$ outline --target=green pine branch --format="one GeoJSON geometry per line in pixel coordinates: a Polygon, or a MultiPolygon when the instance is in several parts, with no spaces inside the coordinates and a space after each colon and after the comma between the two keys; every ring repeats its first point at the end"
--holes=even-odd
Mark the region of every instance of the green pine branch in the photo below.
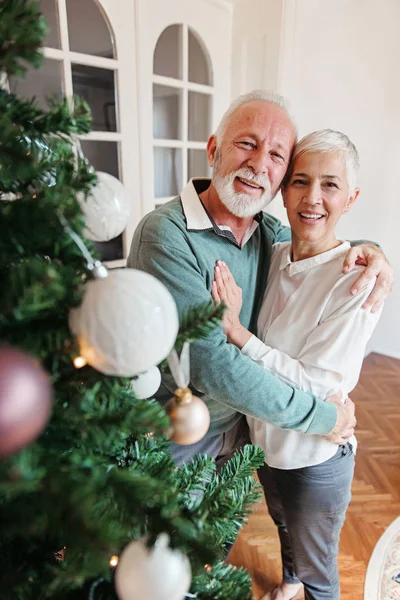
{"type": "Polygon", "coordinates": [[[261,499],[261,488],[254,477],[255,470],[264,464],[264,455],[262,450],[256,446],[247,445],[235,453],[215,476],[210,483],[204,490],[201,500],[197,505],[195,510],[198,517],[207,523],[214,540],[214,544],[222,550],[225,544],[234,542],[241,527],[245,523],[253,505],[261,499]]]}
{"type": "Polygon", "coordinates": [[[201,339],[207,338],[210,334],[221,322],[225,308],[223,303],[216,307],[212,301],[200,305],[191,307],[181,320],[179,332],[175,343],[175,347],[179,353],[184,342],[192,342],[201,339]]]}
{"type": "Polygon", "coordinates": [[[22,75],[26,69],[26,62],[37,68],[40,66],[43,59],[42,55],[38,48],[48,31],[46,20],[39,12],[39,3],[25,0],[9,0],[0,2],[0,72],[4,72],[10,75],[22,75]]]}
{"type": "Polygon", "coordinates": [[[215,475],[216,467],[215,462],[211,457],[204,455],[197,455],[189,462],[181,466],[177,473],[177,485],[185,504],[189,510],[194,510],[201,504],[205,486],[210,484],[215,475]]]}
{"type": "Polygon", "coordinates": [[[228,564],[222,563],[218,563],[211,567],[207,565],[201,573],[194,576],[192,582],[191,589],[191,593],[195,595],[197,600],[252,600],[251,581],[249,573],[244,568],[238,568],[228,564]]]}

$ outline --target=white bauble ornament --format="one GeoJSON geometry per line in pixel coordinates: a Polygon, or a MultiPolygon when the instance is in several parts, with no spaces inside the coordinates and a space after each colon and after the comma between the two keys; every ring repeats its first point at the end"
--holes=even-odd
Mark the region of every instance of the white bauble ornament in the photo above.
{"type": "Polygon", "coordinates": [[[103,242],[108,241],[116,237],[122,233],[126,227],[130,214],[130,201],[123,185],[116,177],[104,172],[97,172],[98,182],[96,186],[91,190],[91,194],[85,199],[82,194],[77,195],[80,203],[85,220],[86,226],[83,233],[89,239],[93,241],[103,242]]]}
{"type": "Polygon", "coordinates": [[[143,373],[140,373],[136,379],[131,380],[131,386],[135,394],[138,399],[144,399],[151,398],[158,390],[160,386],[161,382],[161,373],[158,367],[154,366],[149,369],[143,373]]]}
{"type": "Polygon", "coordinates": [[[147,548],[142,541],[131,541],[121,554],[115,576],[116,589],[120,600],[183,600],[189,590],[191,582],[191,569],[189,561],[181,552],[168,548],[169,537],[165,534],[160,534],[154,548],[147,548]]]}
{"type": "Polygon", "coordinates": [[[172,296],[165,286],[150,274],[133,269],[112,269],[106,278],[93,280],[87,283],[82,303],[78,308],[71,310],[69,322],[72,333],[77,337],[81,356],[85,358],[88,364],[104,374],[125,377],[132,377],[147,370],[154,365],[160,363],[170,353],[175,341],[179,326],[177,309],[172,296]]]}

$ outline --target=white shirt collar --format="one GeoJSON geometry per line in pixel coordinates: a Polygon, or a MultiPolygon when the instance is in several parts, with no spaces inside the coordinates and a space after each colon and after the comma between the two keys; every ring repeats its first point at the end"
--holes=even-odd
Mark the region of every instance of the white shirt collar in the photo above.
{"type": "Polygon", "coordinates": [[[286,251],[282,253],[280,265],[280,271],[287,267],[289,276],[294,275],[330,261],[346,251],[350,248],[350,243],[346,241],[332,249],[312,257],[298,261],[292,262],[291,257],[291,251],[292,247],[289,243],[286,251]]]}
{"type": "Polygon", "coordinates": [[[201,178],[192,178],[184,188],[180,196],[188,230],[202,230],[213,229],[213,225],[201,201],[194,185],[194,182],[204,182],[203,187],[207,190],[206,183],[207,182],[211,183],[211,179],[201,178]]]}
{"type": "MultiPolygon", "coordinates": [[[[230,232],[232,239],[233,242],[235,240],[230,227],[225,225],[218,225],[213,221],[200,200],[198,191],[196,190],[195,183],[200,189],[200,193],[208,188],[211,183],[211,179],[207,178],[193,178],[187,183],[180,196],[184,213],[186,220],[188,231],[199,231],[212,230],[219,235],[222,232],[230,232]]],[[[246,232],[241,245],[242,249],[259,225],[260,218],[257,214],[252,223],[246,232]]]]}

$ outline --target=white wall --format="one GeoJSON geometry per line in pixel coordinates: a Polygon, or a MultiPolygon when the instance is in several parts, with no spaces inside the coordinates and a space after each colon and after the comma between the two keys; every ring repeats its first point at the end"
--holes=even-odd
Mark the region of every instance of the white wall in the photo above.
{"type": "Polygon", "coordinates": [[[234,4],[234,11],[232,45],[232,98],[244,93],[259,88],[276,89],[278,81],[278,73],[280,49],[281,30],[283,17],[284,0],[237,0],[234,4]]]}
{"type": "MultiPolygon", "coordinates": [[[[361,160],[360,185],[362,192],[357,204],[340,222],[339,235],[349,239],[364,238],[377,241],[382,245],[395,271],[397,281],[368,349],[400,358],[400,256],[398,243],[400,219],[398,176],[400,161],[400,80],[399,76],[400,42],[398,27],[400,20],[400,0],[285,0],[281,23],[277,25],[277,2],[257,2],[266,9],[268,4],[269,19],[259,18],[255,36],[262,37],[262,25],[266,35],[270,34],[274,54],[279,47],[279,62],[270,67],[269,73],[253,78],[239,90],[233,83],[234,94],[276,81],[276,88],[290,101],[301,135],[316,129],[328,127],[341,130],[350,136],[358,148],[361,160]],[[280,41],[276,41],[276,31],[271,34],[271,24],[280,32],[280,41]]],[[[275,199],[271,212],[280,216],[284,215],[279,198],[275,199]]],[[[243,3],[239,1],[235,19],[236,27],[240,29],[237,19],[243,3]]],[[[242,38],[251,38],[251,31],[242,32],[242,38]]],[[[259,64],[266,64],[266,57],[260,57],[259,64]]],[[[234,63],[232,80],[238,65],[234,63]]]]}

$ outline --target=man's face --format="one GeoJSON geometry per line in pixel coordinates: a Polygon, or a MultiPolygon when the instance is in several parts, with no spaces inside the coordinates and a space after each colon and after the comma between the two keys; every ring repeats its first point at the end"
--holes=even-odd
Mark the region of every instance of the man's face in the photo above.
{"type": "Polygon", "coordinates": [[[293,126],[285,111],[274,104],[263,101],[254,101],[241,106],[233,113],[218,147],[215,136],[209,139],[208,150],[209,161],[213,168],[213,184],[221,200],[232,213],[239,217],[249,217],[263,209],[277,193],[287,169],[296,138],[293,126]]]}

